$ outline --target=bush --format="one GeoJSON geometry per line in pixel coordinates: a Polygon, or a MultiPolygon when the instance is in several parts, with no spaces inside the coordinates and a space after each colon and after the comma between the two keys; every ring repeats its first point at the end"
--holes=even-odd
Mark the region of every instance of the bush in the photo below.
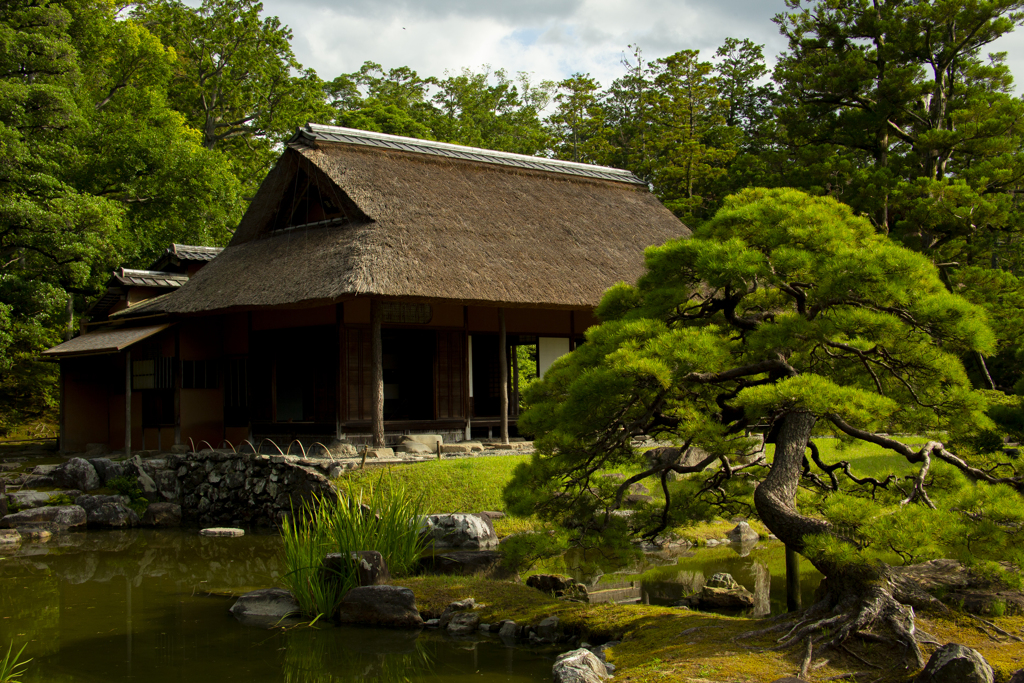
{"type": "Polygon", "coordinates": [[[427,541],[420,536],[418,522],[423,510],[423,496],[410,499],[404,487],[381,475],[377,481],[357,491],[350,485],[335,501],[315,496],[282,525],[287,571],[285,582],[297,600],[304,615],[315,617],[333,614],[345,593],[357,583],[356,565],[353,561],[331,575],[324,565],[324,557],[332,552],[349,558],[354,551],[380,551],[393,577],[412,573],[427,541]]]}
{"type": "Polygon", "coordinates": [[[134,511],[141,518],[145,512],[149,504],[136,478],[129,475],[125,475],[108,480],[107,486],[119,494],[129,498],[128,507],[134,511]]]}

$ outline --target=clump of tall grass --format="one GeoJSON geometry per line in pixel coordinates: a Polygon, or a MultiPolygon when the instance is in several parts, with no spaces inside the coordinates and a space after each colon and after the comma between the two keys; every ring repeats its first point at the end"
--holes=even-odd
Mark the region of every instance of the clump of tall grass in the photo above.
{"type": "Polygon", "coordinates": [[[21,656],[25,649],[27,643],[16,653],[13,652],[13,642],[9,646],[6,656],[0,660],[0,683],[14,683],[25,673],[25,668],[31,659],[21,661],[21,656]]]}
{"type": "Polygon", "coordinates": [[[282,524],[287,572],[284,579],[305,615],[313,617],[333,615],[345,593],[358,583],[357,564],[351,558],[354,551],[379,551],[393,577],[412,573],[427,541],[419,534],[419,518],[423,514],[424,502],[422,496],[412,497],[407,494],[405,487],[381,476],[376,482],[372,481],[357,491],[353,485],[344,488],[335,500],[315,495],[282,524]],[[325,555],[336,553],[350,560],[325,566],[325,555]]]}

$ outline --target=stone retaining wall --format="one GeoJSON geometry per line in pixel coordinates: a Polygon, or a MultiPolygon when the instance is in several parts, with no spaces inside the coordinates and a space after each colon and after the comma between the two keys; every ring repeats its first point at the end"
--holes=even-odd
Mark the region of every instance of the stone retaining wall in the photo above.
{"type": "Polygon", "coordinates": [[[226,524],[240,526],[277,526],[284,516],[314,495],[334,497],[335,493],[329,479],[339,475],[342,467],[330,460],[298,458],[294,456],[242,454],[216,451],[204,451],[171,456],[162,462],[158,460],[142,461],[134,458],[131,462],[150,478],[152,485],[140,476],[147,498],[181,504],[183,523],[206,526],[226,524]]]}

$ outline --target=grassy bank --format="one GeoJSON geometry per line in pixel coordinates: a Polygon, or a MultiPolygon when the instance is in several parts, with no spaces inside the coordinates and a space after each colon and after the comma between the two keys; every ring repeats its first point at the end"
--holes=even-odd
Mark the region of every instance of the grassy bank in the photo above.
{"type": "MultiPolygon", "coordinates": [[[[738,637],[765,627],[766,621],[642,605],[587,605],[560,601],[520,584],[467,577],[412,577],[401,582],[416,593],[419,610],[427,617],[438,616],[451,601],[471,597],[483,605],[478,609],[485,624],[508,618],[522,624],[538,624],[544,617],[556,615],[567,632],[577,634],[594,645],[616,639],[622,642],[609,651],[609,660],[617,666],[616,682],[765,683],[799,672],[804,652],[802,646],[783,652],[771,650],[777,644],[771,637],[738,637]]],[[[980,631],[972,618],[960,614],[946,618],[918,615],[918,627],[936,636],[941,643],[958,642],[979,650],[999,674],[997,680],[1006,681],[1011,673],[1021,667],[1019,642],[997,643],[980,631]]],[[[830,651],[815,657],[814,664],[827,663],[814,669],[810,680],[821,681],[855,672],[867,674],[856,679],[883,683],[909,682],[914,672],[895,665],[885,670],[869,668],[852,656],[830,651]]],[[[851,651],[873,661],[902,661],[897,653],[876,644],[851,643],[851,651]]],[[[1024,617],[995,619],[1003,630],[1020,633],[1024,628],[1024,617]]]]}
{"type": "MultiPolygon", "coordinates": [[[[519,583],[495,581],[474,577],[419,576],[402,579],[400,584],[413,589],[424,617],[438,616],[451,601],[472,596],[479,604],[483,622],[511,619],[519,623],[537,624],[546,616],[557,615],[565,628],[595,644],[619,639],[623,641],[609,652],[609,660],[618,666],[615,680],[632,682],[673,681],[692,683],[765,683],[799,672],[804,648],[781,652],[771,650],[777,643],[769,637],[738,637],[765,627],[766,621],[693,612],[675,608],[637,605],[587,605],[559,601],[519,583]]],[[[352,472],[344,480],[357,486],[378,481],[385,470],[412,495],[422,495],[428,512],[473,512],[504,509],[501,493],[515,466],[530,456],[513,455],[437,461],[352,472]]],[[[979,650],[997,671],[997,681],[1006,681],[1011,673],[1022,666],[1020,642],[998,642],[987,636],[971,616],[955,614],[940,617],[921,612],[917,625],[943,643],[957,642],[979,650]]],[[[858,474],[882,477],[891,472],[904,476],[911,468],[900,458],[888,455],[881,448],[864,443],[850,447],[832,439],[818,442],[824,461],[851,460],[858,474]]],[[[828,652],[816,655],[810,681],[821,681],[858,673],[856,680],[908,683],[916,672],[894,665],[884,669],[871,668],[847,653],[828,652]]],[[[694,558],[679,558],[676,564],[631,575],[616,574],[614,580],[658,580],[682,569],[699,569],[694,558]]],[[[850,645],[852,652],[873,662],[901,662],[903,656],[878,644],[857,642],[850,645]]],[[[720,520],[680,530],[684,537],[697,540],[723,537],[733,523],[720,520]]],[[[1008,632],[1024,635],[1024,617],[1002,617],[992,620],[1008,632]]],[[[764,558],[775,580],[784,580],[784,560],[781,551],[764,558]]],[[[530,526],[532,521],[506,518],[498,526],[499,535],[530,526]]],[[[735,553],[728,548],[705,550],[703,558],[720,554],[723,560],[735,553]]],[[[537,567],[561,572],[558,558],[537,567]]],[[[910,444],[923,443],[923,437],[906,440],[910,444]]],[[[754,527],[763,533],[767,530],[754,521],[754,527]]]]}

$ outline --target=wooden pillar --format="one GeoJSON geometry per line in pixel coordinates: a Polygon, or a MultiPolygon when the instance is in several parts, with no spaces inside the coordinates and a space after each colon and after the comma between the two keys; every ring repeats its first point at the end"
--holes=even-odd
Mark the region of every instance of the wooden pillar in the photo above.
{"type": "Polygon", "coordinates": [[[463,346],[464,352],[462,377],[463,385],[463,408],[466,422],[464,439],[467,441],[471,440],[472,400],[472,351],[471,338],[469,334],[469,319],[468,306],[463,306],[463,346]]]}
{"type": "Polygon", "coordinates": [[[381,334],[382,312],[381,302],[376,298],[371,300],[371,364],[372,386],[372,424],[373,446],[377,448],[385,447],[383,410],[384,400],[382,356],[382,338],[381,334]]]}
{"type": "Polygon", "coordinates": [[[173,366],[174,398],[173,396],[174,420],[174,445],[179,445],[182,443],[181,424],[181,400],[182,378],[182,365],[180,349],[180,328],[175,331],[175,346],[173,366]]]}
{"type": "Polygon", "coordinates": [[[514,347],[512,358],[512,397],[513,399],[512,412],[518,419],[519,413],[520,396],[519,393],[519,374],[518,347],[514,347]]]}
{"type": "Polygon", "coordinates": [[[337,303],[336,308],[337,345],[337,357],[336,400],[336,420],[335,441],[344,441],[344,436],[342,424],[347,416],[347,360],[346,333],[344,325],[344,303],[337,303]]]}
{"type": "Polygon", "coordinates": [[[802,605],[800,586],[800,577],[799,554],[788,546],[786,548],[786,586],[787,608],[790,612],[800,610],[802,605]]]}
{"type": "Polygon", "coordinates": [[[59,399],[60,403],[59,424],[59,441],[58,446],[60,455],[65,455],[67,451],[66,442],[67,437],[66,428],[66,409],[65,405],[66,397],[66,392],[65,388],[66,382],[66,374],[63,362],[59,364],[60,373],[59,376],[59,399]]]}
{"type": "Polygon", "coordinates": [[[131,354],[129,349],[125,356],[125,432],[124,449],[126,458],[131,458],[132,410],[131,412],[132,394],[132,369],[131,354]]]}
{"type": "Polygon", "coordinates": [[[499,308],[499,335],[500,397],[501,439],[503,444],[509,444],[508,422],[509,408],[509,394],[508,390],[509,380],[506,340],[506,324],[504,308],[499,308]]]}

